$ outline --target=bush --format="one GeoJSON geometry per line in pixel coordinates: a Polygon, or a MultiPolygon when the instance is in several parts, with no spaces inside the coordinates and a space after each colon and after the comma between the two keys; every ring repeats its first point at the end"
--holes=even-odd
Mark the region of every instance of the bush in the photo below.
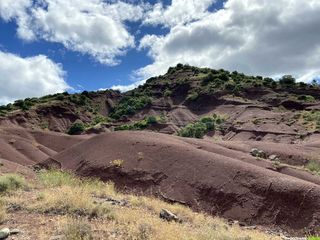
{"type": "Polygon", "coordinates": [[[279,81],[280,85],[286,87],[290,87],[295,86],[296,81],[295,77],[294,79],[291,75],[286,75],[282,77],[279,81]]]}
{"type": "Polygon", "coordinates": [[[302,95],[297,98],[297,99],[301,101],[308,102],[314,102],[315,100],[315,98],[313,96],[309,95],[302,95]]]}
{"type": "Polygon", "coordinates": [[[199,138],[201,138],[206,134],[207,130],[206,124],[199,122],[195,122],[197,123],[189,124],[184,128],[179,131],[178,135],[182,137],[199,138]]]}
{"type": "Polygon", "coordinates": [[[154,116],[149,116],[149,118],[148,116],[146,120],[148,125],[158,124],[157,123],[158,121],[156,117],[154,116]]]}
{"type": "Polygon", "coordinates": [[[206,124],[206,126],[207,130],[211,131],[215,130],[215,119],[211,117],[205,117],[200,120],[200,121],[205,124],[206,124]]]}
{"type": "Polygon", "coordinates": [[[211,71],[207,76],[203,77],[202,81],[202,85],[206,85],[209,84],[209,83],[214,81],[215,79],[215,77],[211,71]]]}
{"type": "Polygon", "coordinates": [[[221,124],[224,120],[222,117],[215,115],[211,116],[213,117],[207,116],[209,117],[205,117],[201,118],[198,122],[188,124],[187,126],[181,129],[178,133],[178,135],[182,137],[201,138],[205,136],[209,131],[213,131],[215,130],[217,125],[221,124]]]}
{"type": "Polygon", "coordinates": [[[26,186],[25,180],[23,177],[13,174],[5,174],[7,175],[0,176],[0,192],[1,194],[17,190],[26,186]]]}
{"type": "Polygon", "coordinates": [[[38,175],[38,178],[41,184],[42,184],[46,187],[58,187],[66,185],[73,186],[80,184],[80,180],[77,179],[73,174],[66,172],[65,172],[58,170],[53,169],[48,171],[44,170],[40,171],[38,175]]]}
{"type": "Polygon", "coordinates": [[[154,116],[149,116],[143,120],[136,122],[132,124],[126,124],[119,126],[115,128],[115,131],[134,130],[142,130],[150,126],[158,123],[158,118],[154,116]]]}
{"type": "Polygon", "coordinates": [[[83,133],[85,130],[85,126],[83,122],[81,121],[77,121],[73,123],[69,129],[68,132],[69,135],[77,135],[83,133]]]}
{"type": "Polygon", "coordinates": [[[111,118],[115,119],[119,119],[123,116],[136,114],[135,113],[139,110],[140,110],[146,106],[147,105],[151,103],[151,98],[145,95],[141,95],[143,96],[127,96],[122,99],[116,107],[115,107],[110,115],[111,118]]]}
{"type": "Polygon", "coordinates": [[[70,221],[66,223],[66,224],[61,230],[64,236],[63,240],[93,240],[92,230],[90,225],[82,220],[76,219],[78,220],[74,219],[70,221]]]}
{"type": "Polygon", "coordinates": [[[312,160],[306,165],[306,167],[307,169],[313,172],[318,173],[320,174],[320,161],[312,160]]]}

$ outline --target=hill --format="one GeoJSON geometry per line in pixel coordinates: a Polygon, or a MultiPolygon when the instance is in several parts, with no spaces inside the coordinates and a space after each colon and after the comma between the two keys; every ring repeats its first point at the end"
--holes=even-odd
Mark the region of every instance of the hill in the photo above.
{"type": "Polygon", "coordinates": [[[112,181],[119,192],[128,195],[132,194],[155,197],[172,204],[178,203],[195,211],[235,221],[245,228],[257,227],[290,236],[320,235],[320,87],[315,82],[311,84],[297,83],[294,78],[288,75],[277,81],[259,76],[249,76],[236,72],[199,68],[179,64],[164,75],[148,79],[145,84],[125,93],[111,90],[73,94],[64,93],[38,98],[21,100],[0,108],[0,157],[1,161],[0,174],[16,172],[28,179],[36,179],[39,169],[57,168],[85,178],[98,178],[105,182],[112,181]]]}

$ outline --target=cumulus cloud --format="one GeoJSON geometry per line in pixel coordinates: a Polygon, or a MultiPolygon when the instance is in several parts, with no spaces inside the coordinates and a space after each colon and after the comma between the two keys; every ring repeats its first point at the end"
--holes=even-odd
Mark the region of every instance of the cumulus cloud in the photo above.
{"type": "Polygon", "coordinates": [[[196,20],[200,19],[204,17],[208,14],[207,9],[217,0],[172,0],[172,4],[166,7],[160,2],[154,5],[152,10],[147,12],[144,20],[144,24],[158,25],[162,24],[168,27],[174,26],[180,24],[184,24],[196,20]]]}
{"type": "Polygon", "coordinates": [[[146,80],[140,80],[138,81],[128,85],[114,85],[110,88],[114,90],[119,90],[121,92],[126,92],[133,89],[138,87],[139,85],[143,85],[145,81],[146,80]]]}
{"type": "MultiPolygon", "coordinates": [[[[255,74],[273,76],[288,74],[292,74],[301,80],[307,81],[319,74],[320,58],[320,33],[319,29],[320,19],[320,1],[316,0],[303,1],[299,0],[280,0],[276,1],[262,0],[227,0],[223,9],[204,15],[198,19],[182,24],[180,20],[170,22],[170,32],[165,36],[147,35],[143,37],[140,43],[140,48],[149,48],[149,56],[153,59],[153,63],[136,71],[143,78],[164,73],[168,67],[180,63],[188,63],[192,65],[235,70],[249,74],[255,74]]],[[[166,14],[172,15],[176,19],[174,11],[166,14]]],[[[169,23],[163,22],[164,27],[169,23]]]]}
{"type": "Polygon", "coordinates": [[[63,44],[67,49],[90,55],[102,64],[115,65],[119,63],[117,59],[118,56],[125,54],[126,50],[135,46],[135,41],[134,36],[130,34],[124,23],[126,21],[136,21],[142,18],[144,11],[144,5],[135,5],[119,1],[107,2],[103,0],[72,0],[68,1],[62,0],[20,0],[16,1],[8,0],[0,0],[0,16],[7,21],[14,19],[17,22],[18,28],[17,32],[19,37],[25,40],[32,41],[38,39],[43,39],[47,41],[63,44]]]}
{"type": "Polygon", "coordinates": [[[0,93],[0,105],[5,104],[18,99],[22,99],[28,97],[37,97],[54,93],[62,92],[70,88],[64,80],[64,72],[61,66],[53,62],[45,56],[41,55],[33,57],[25,58],[9,53],[3,52],[0,51],[0,93]]]}

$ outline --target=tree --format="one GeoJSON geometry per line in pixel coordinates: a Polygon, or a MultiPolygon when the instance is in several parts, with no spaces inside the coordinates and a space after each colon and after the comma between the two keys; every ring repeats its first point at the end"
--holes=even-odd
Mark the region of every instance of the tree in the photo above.
{"type": "Polygon", "coordinates": [[[296,80],[293,76],[289,75],[284,75],[279,81],[280,85],[282,86],[291,87],[289,86],[294,86],[296,82],[296,80]]]}

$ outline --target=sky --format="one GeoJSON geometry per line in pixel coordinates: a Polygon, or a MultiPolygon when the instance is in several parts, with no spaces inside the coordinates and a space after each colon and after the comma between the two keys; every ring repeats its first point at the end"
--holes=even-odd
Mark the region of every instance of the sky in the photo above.
{"type": "Polygon", "coordinates": [[[4,104],[27,97],[36,97],[66,91],[73,92],[111,88],[126,91],[142,83],[150,77],[164,74],[169,67],[181,63],[218,69],[222,68],[232,71],[237,71],[252,75],[261,75],[276,78],[290,73],[300,81],[307,82],[320,77],[320,0],[126,0],[0,0],[0,104],[4,104]]]}

